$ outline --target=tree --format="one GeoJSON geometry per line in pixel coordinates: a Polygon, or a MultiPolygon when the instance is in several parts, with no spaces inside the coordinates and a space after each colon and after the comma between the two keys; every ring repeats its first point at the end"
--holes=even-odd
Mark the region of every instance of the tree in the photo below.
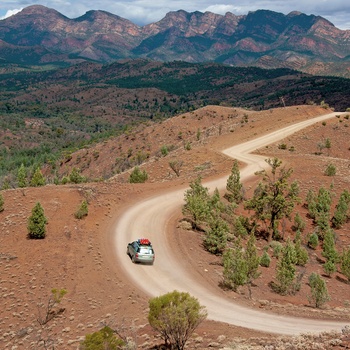
{"type": "Polygon", "coordinates": [[[45,184],[45,179],[39,167],[38,167],[34,173],[30,183],[30,186],[35,187],[44,186],[45,184]]]}
{"type": "Polygon", "coordinates": [[[124,349],[125,343],[123,340],[116,336],[113,330],[109,326],[105,326],[98,331],[91,334],[86,334],[84,341],[81,342],[80,347],[81,350],[120,350],[124,349]]]}
{"type": "Polygon", "coordinates": [[[19,169],[17,174],[17,178],[18,186],[21,188],[23,188],[27,186],[27,177],[26,170],[23,163],[22,163],[19,169]]]}
{"type": "Polygon", "coordinates": [[[331,192],[322,186],[319,190],[316,200],[315,209],[315,216],[314,220],[315,222],[321,230],[320,232],[321,238],[320,236],[321,240],[323,237],[323,233],[330,228],[330,212],[331,208],[332,200],[331,192]]]}
{"type": "Polygon", "coordinates": [[[208,189],[201,184],[201,179],[199,176],[197,179],[190,183],[190,188],[185,191],[185,203],[182,209],[183,214],[190,217],[194,228],[198,229],[201,224],[209,221],[210,217],[210,212],[211,208],[210,197],[208,189]]]}
{"type": "Polygon", "coordinates": [[[81,219],[87,216],[88,214],[88,202],[85,200],[83,200],[78,210],[77,210],[74,215],[76,217],[74,218],[81,219]]]}
{"type": "Polygon", "coordinates": [[[290,294],[290,293],[294,292],[295,288],[294,284],[296,275],[296,255],[295,248],[292,242],[288,239],[285,246],[283,247],[280,259],[278,260],[276,270],[276,278],[277,282],[273,284],[273,289],[277,292],[282,295],[290,294]]]}
{"type": "Polygon", "coordinates": [[[226,246],[229,232],[229,228],[227,224],[221,217],[217,216],[209,222],[209,229],[206,231],[204,239],[203,244],[206,250],[213,254],[218,254],[216,255],[222,254],[226,246]]]}
{"type": "Polygon", "coordinates": [[[346,249],[348,250],[343,250],[343,252],[341,256],[341,261],[340,265],[341,271],[348,279],[350,282],[350,248],[346,249]]]}
{"type": "Polygon", "coordinates": [[[265,170],[255,173],[262,176],[263,178],[256,189],[253,198],[245,202],[245,207],[246,209],[255,211],[255,217],[267,224],[268,234],[268,242],[279,237],[278,230],[278,224],[279,220],[285,217],[289,218],[294,208],[295,204],[299,200],[298,196],[299,192],[299,188],[297,182],[293,181],[290,185],[288,181],[294,170],[282,168],[277,174],[277,171],[281,165],[282,161],[277,158],[267,159],[266,162],[271,166],[271,175],[265,170]]]}
{"type": "Polygon", "coordinates": [[[309,279],[309,284],[311,288],[311,295],[308,297],[310,304],[314,305],[316,308],[320,308],[326,302],[330,300],[330,299],[325,281],[323,280],[319,274],[313,272],[310,276],[309,279]]]}
{"type": "Polygon", "coordinates": [[[80,174],[80,170],[74,167],[73,168],[70,174],[69,175],[69,181],[72,183],[77,184],[82,183],[86,181],[86,178],[80,174]]]}
{"type": "Polygon", "coordinates": [[[184,349],[186,343],[200,323],[208,316],[204,306],[201,306],[197,299],[184,292],[180,292],[174,291],[158,297],[152,298],[149,302],[149,309],[148,320],[152,328],[162,336],[166,345],[169,345],[173,348],[180,350],[184,349]]]}
{"type": "Polygon", "coordinates": [[[324,236],[323,245],[322,256],[326,258],[326,262],[323,266],[326,273],[330,276],[337,270],[336,264],[339,262],[339,255],[336,249],[335,245],[334,232],[330,229],[329,229],[325,232],[324,236]]]}
{"type": "Polygon", "coordinates": [[[226,188],[228,192],[225,195],[229,202],[241,203],[243,199],[243,186],[240,180],[240,173],[238,164],[237,160],[235,160],[228,179],[227,181],[226,188]]]}
{"type": "Polygon", "coordinates": [[[2,194],[0,192],[0,212],[3,212],[4,210],[4,199],[2,194]]]}
{"type": "Polygon", "coordinates": [[[141,171],[139,167],[137,166],[136,166],[131,173],[129,178],[129,182],[132,183],[143,183],[147,181],[148,177],[148,175],[146,171],[141,171]]]}
{"type": "Polygon", "coordinates": [[[224,252],[223,257],[223,264],[224,268],[223,273],[223,277],[224,279],[223,284],[227,287],[237,291],[238,287],[246,284],[248,277],[247,275],[248,271],[248,267],[245,259],[241,241],[238,237],[234,243],[233,248],[228,249],[224,252]]]}
{"type": "Polygon", "coordinates": [[[307,250],[302,246],[301,235],[300,231],[297,231],[296,236],[294,241],[295,245],[296,259],[296,265],[301,266],[305,266],[309,259],[307,250]]]}
{"type": "Polygon", "coordinates": [[[341,194],[337,205],[336,206],[334,214],[331,221],[334,228],[338,229],[347,221],[348,217],[348,212],[350,199],[350,195],[348,191],[344,190],[341,194]]]}
{"type": "Polygon", "coordinates": [[[41,239],[45,238],[46,233],[46,229],[47,219],[44,214],[44,210],[40,203],[38,201],[32,210],[32,215],[29,217],[27,226],[29,238],[34,239],[41,239]]]}
{"type": "Polygon", "coordinates": [[[251,287],[253,283],[253,279],[254,280],[260,276],[260,274],[258,271],[259,266],[260,262],[260,258],[258,255],[258,253],[256,245],[256,241],[254,233],[252,232],[248,240],[246,248],[244,253],[244,257],[247,265],[246,274],[247,272],[247,278],[246,283],[248,287],[249,295],[250,299],[251,297],[251,287]]]}

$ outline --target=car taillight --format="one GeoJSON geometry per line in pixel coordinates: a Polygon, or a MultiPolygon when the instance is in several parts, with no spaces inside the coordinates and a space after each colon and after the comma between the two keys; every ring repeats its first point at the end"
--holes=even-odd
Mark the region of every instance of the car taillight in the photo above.
{"type": "Polygon", "coordinates": [[[136,256],[137,259],[138,257],[138,253],[137,252],[135,256],[136,256]]]}

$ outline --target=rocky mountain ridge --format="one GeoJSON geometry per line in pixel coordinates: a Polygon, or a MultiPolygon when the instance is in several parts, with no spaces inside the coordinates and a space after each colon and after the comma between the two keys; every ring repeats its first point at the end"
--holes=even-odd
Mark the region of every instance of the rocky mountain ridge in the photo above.
{"type": "Polygon", "coordinates": [[[165,17],[159,21],[141,27],[128,20],[105,11],[89,11],[81,17],[70,19],[55,10],[39,5],[33,5],[10,17],[0,21],[0,62],[6,63],[25,64],[61,63],[72,64],[86,60],[104,63],[127,58],[147,58],[160,61],[180,60],[190,62],[204,62],[213,61],[236,66],[257,66],[263,68],[291,68],[314,74],[324,74],[350,77],[350,30],[340,30],[327,20],[319,16],[305,14],[298,12],[292,12],[287,15],[267,10],[260,10],[240,16],[229,13],[220,15],[209,12],[202,13],[198,11],[190,13],[182,10],[167,13],[165,17]]]}

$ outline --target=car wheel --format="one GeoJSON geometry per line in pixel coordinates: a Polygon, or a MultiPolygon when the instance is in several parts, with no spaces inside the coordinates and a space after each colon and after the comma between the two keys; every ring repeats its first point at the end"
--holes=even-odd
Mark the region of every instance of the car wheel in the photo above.
{"type": "Polygon", "coordinates": [[[136,255],[132,256],[132,262],[135,263],[136,263],[135,256],[136,255]]]}

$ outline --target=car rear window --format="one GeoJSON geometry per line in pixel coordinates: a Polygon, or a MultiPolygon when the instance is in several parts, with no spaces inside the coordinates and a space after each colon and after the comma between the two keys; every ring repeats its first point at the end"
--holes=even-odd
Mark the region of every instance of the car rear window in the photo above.
{"type": "Polygon", "coordinates": [[[141,246],[139,250],[139,253],[142,254],[152,254],[153,252],[152,248],[150,247],[144,246],[146,247],[142,246],[141,246]]]}

